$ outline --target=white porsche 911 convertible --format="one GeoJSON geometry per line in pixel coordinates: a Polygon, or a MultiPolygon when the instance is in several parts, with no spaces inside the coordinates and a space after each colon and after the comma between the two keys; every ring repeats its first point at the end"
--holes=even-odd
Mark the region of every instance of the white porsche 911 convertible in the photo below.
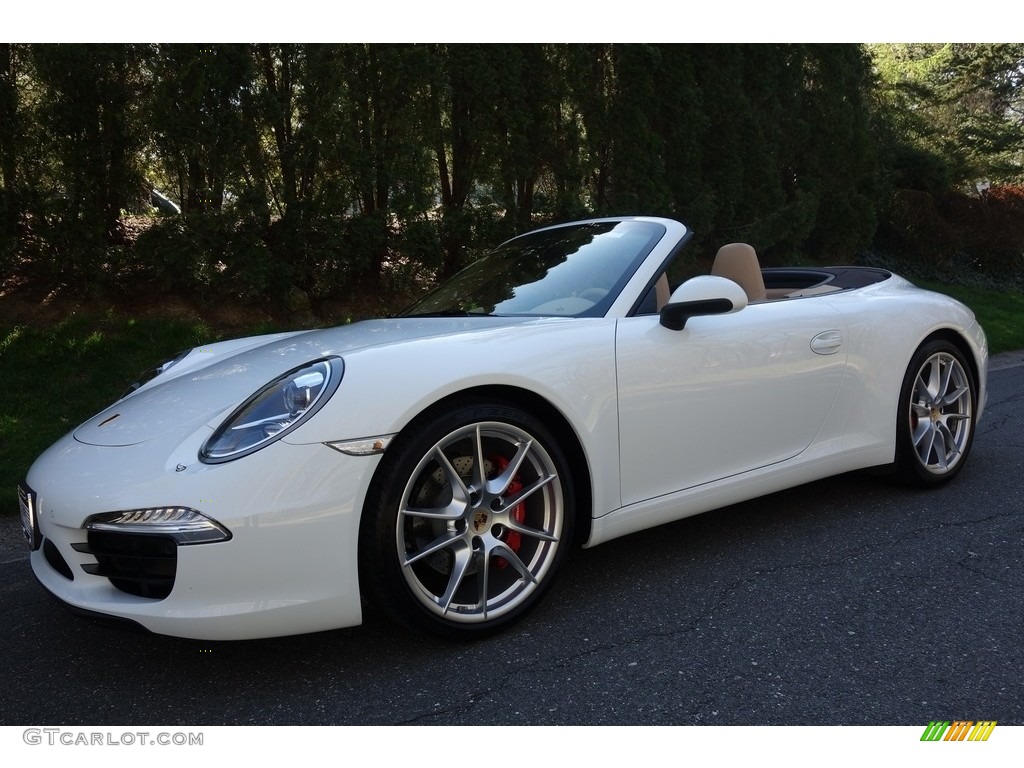
{"type": "Polygon", "coordinates": [[[124,397],[56,443],[34,463],[19,494],[34,574],[47,590],[79,612],[133,623],[156,633],[203,639],[242,639],[310,632],[360,624],[363,598],[413,628],[453,637],[477,637],[509,626],[539,601],[573,546],[593,546],[628,533],[838,473],[883,465],[918,486],[941,485],[963,468],[985,400],[987,349],[984,333],[967,307],[877,268],[760,268],[753,247],[734,243],[721,248],[711,271],[670,287],[668,267],[691,236],[685,225],[662,218],[596,219],[542,229],[507,241],[398,316],[329,329],[242,339],[196,348],[164,364],[124,397]]]}

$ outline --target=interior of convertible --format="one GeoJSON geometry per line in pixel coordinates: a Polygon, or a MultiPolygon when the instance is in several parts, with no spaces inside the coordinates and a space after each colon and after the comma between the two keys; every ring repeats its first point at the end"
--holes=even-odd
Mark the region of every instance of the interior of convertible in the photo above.
{"type": "MultiPolygon", "coordinates": [[[[892,277],[886,270],[849,267],[839,268],[761,268],[755,248],[745,243],[731,243],[721,247],[716,254],[710,273],[737,282],[747,295],[749,303],[757,303],[818,296],[868,285],[892,277]]],[[[657,313],[668,303],[673,287],[667,273],[663,273],[658,279],[640,309],[639,314],[657,313]]]]}

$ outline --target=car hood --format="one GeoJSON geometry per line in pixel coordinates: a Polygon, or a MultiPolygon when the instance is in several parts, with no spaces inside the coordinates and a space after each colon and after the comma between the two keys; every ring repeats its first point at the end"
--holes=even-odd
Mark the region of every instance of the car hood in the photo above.
{"type": "Polygon", "coordinates": [[[103,446],[127,446],[136,445],[174,431],[192,432],[205,424],[215,429],[236,406],[274,379],[311,361],[329,356],[341,356],[362,348],[404,344],[414,340],[440,336],[458,336],[492,331],[501,327],[540,322],[535,318],[466,317],[462,318],[399,318],[367,321],[328,329],[245,339],[197,348],[171,369],[78,427],[73,436],[81,443],[103,446]]]}

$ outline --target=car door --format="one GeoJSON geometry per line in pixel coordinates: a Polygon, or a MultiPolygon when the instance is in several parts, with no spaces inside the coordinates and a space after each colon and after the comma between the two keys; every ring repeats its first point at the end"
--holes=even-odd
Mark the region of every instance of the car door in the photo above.
{"type": "Polygon", "coordinates": [[[841,315],[824,298],[814,297],[752,304],[733,314],[692,317],[679,332],[662,327],[656,314],[620,319],[616,333],[616,359],[620,429],[620,468],[623,506],[728,477],[793,458],[811,444],[833,406],[846,365],[845,326],[841,315]]]}

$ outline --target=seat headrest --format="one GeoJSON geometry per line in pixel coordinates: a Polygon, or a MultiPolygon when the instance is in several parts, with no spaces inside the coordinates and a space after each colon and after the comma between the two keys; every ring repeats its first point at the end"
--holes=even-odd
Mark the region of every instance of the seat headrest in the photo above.
{"type": "Polygon", "coordinates": [[[723,246],[717,251],[711,274],[731,279],[742,287],[746,293],[750,302],[765,301],[767,297],[764,282],[756,252],[753,247],[745,243],[732,243],[723,246]]]}

